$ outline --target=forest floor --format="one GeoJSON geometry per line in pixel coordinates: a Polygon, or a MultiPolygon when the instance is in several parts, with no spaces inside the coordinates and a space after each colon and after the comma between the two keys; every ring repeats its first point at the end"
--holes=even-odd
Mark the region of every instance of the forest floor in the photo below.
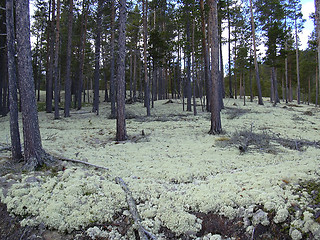
{"type": "MultiPolygon", "coordinates": [[[[313,106],[281,103],[274,107],[266,100],[264,106],[259,106],[256,100],[243,106],[243,99],[224,99],[225,109],[221,111],[223,135],[209,135],[210,115],[198,106],[198,116],[182,110],[182,102],[178,100],[156,101],[150,117],[146,117],[146,111],[141,103],[126,104],[128,141],[115,142],[116,121],[110,118],[110,103],[100,103],[100,115],[95,115],[89,106],[71,113],[71,118],[53,119],[53,114],[39,113],[40,130],[44,149],[50,154],[58,158],[76,159],[108,168],[101,169],[67,161],[63,161],[30,173],[19,171],[21,165],[10,163],[10,152],[0,152],[0,178],[1,192],[0,218],[4,219],[0,224],[0,239],[139,239],[126,201],[126,194],[114,179],[120,176],[130,188],[142,220],[141,225],[160,239],[320,239],[320,109],[313,106]]],[[[0,144],[9,144],[9,117],[0,118],[0,144]]]]}

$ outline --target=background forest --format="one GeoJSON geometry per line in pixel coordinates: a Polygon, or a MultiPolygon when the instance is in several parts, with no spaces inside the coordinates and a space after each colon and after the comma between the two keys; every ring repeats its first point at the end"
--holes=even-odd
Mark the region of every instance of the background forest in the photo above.
{"type": "MultiPolygon", "coordinates": [[[[219,70],[222,97],[240,98],[245,95],[252,97],[259,95],[256,78],[260,79],[262,96],[269,96],[274,103],[282,99],[289,102],[295,99],[299,101],[318,104],[318,83],[315,33],[311,34],[307,50],[299,50],[298,33],[302,30],[304,21],[302,17],[300,0],[270,0],[245,1],[225,0],[218,2],[219,70]],[[259,71],[258,76],[255,72],[255,55],[259,71]],[[256,45],[257,53],[253,52],[256,45]]],[[[55,1],[34,0],[32,8],[33,12],[31,30],[33,71],[38,102],[40,101],[41,89],[46,91],[45,111],[53,112],[53,105],[64,107],[64,115],[69,116],[69,107],[80,109],[84,101],[93,103],[93,109],[98,109],[98,89],[104,91],[103,101],[109,101],[115,106],[117,63],[119,44],[119,1],[55,1]],[[86,91],[95,89],[95,97],[90,96],[86,91]]],[[[210,65],[209,53],[205,46],[210,46],[209,30],[209,8],[206,1],[180,0],[169,1],[163,0],[151,1],[127,1],[126,35],[125,80],[127,95],[132,101],[142,100],[148,91],[151,95],[150,102],[167,98],[187,97],[187,110],[191,110],[191,100],[192,96],[208,99],[210,78],[206,72],[210,65]],[[147,43],[144,47],[144,32],[147,43]],[[143,14],[143,3],[147,9],[143,14]],[[144,19],[147,25],[143,28],[144,19]]],[[[0,78],[0,113],[5,116],[8,111],[8,83],[6,71],[6,31],[4,14],[1,14],[0,31],[2,64],[0,78]]],[[[1,7],[5,9],[5,1],[1,1],[1,7]]],[[[113,107],[111,115],[115,116],[115,107],[113,107]]]]}

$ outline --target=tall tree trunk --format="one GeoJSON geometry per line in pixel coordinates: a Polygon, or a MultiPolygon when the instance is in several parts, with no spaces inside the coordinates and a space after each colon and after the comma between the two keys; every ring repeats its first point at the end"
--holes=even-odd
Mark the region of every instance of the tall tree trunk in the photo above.
{"type": "Polygon", "coordinates": [[[219,52],[218,29],[218,17],[217,0],[208,0],[209,6],[209,37],[211,40],[211,74],[212,78],[211,111],[211,128],[209,132],[211,134],[220,134],[222,131],[220,111],[219,96],[219,52]]]}
{"type": "Polygon", "coordinates": [[[71,95],[71,87],[72,83],[71,76],[71,61],[72,55],[71,57],[72,43],[72,38],[73,18],[73,0],[69,0],[69,6],[68,25],[68,31],[67,50],[66,69],[65,89],[65,103],[64,116],[66,117],[70,117],[71,95]]]}
{"type": "Polygon", "coordinates": [[[147,34],[148,36],[147,28],[148,4],[147,6],[148,2],[147,0],[143,0],[142,2],[143,6],[143,53],[144,69],[144,73],[145,93],[145,106],[147,110],[147,116],[149,116],[151,115],[150,110],[150,97],[149,82],[148,77],[147,58],[147,34]]]}
{"type": "Polygon", "coordinates": [[[82,96],[84,81],[84,68],[85,48],[86,44],[87,24],[87,20],[88,10],[89,4],[85,1],[87,0],[83,0],[83,9],[82,18],[81,29],[80,48],[80,52],[79,71],[78,90],[77,93],[77,109],[80,110],[82,106],[82,96]]]}
{"type": "Polygon", "coordinates": [[[116,116],[116,109],[115,105],[116,99],[115,86],[116,88],[115,75],[115,53],[114,55],[115,47],[115,5],[114,1],[116,0],[111,0],[111,31],[110,50],[110,91],[111,111],[111,118],[115,118],[116,116]]]}
{"type": "Polygon", "coordinates": [[[227,7],[228,25],[228,57],[229,75],[229,92],[230,98],[233,98],[232,81],[231,63],[231,29],[230,12],[230,8],[229,1],[231,0],[227,0],[227,7]]]}
{"type": "Polygon", "coordinates": [[[123,141],[127,139],[126,129],[125,114],[125,65],[126,45],[125,47],[126,39],[126,0],[119,0],[119,36],[118,43],[119,47],[117,77],[117,128],[116,137],[117,141],[123,141]]]}
{"type": "Polygon", "coordinates": [[[295,12],[295,36],[296,52],[296,64],[297,80],[297,103],[300,104],[300,78],[299,61],[299,53],[298,38],[298,34],[297,17],[295,12]]]}
{"type": "Polygon", "coordinates": [[[59,56],[60,36],[60,0],[57,0],[57,10],[56,23],[56,27],[55,32],[56,30],[55,43],[55,47],[54,66],[54,96],[55,106],[54,115],[54,119],[59,119],[59,102],[60,88],[59,69],[58,62],[59,64],[59,56]]]}
{"type": "MultiPolygon", "coordinates": [[[[288,85],[288,59],[286,55],[285,60],[285,100],[287,104],[288,102],[288,96],[289,92],[288,85]]],[[[285,43],[285,51],[287,51],[287,40],[285,43]]]]}
{"type": "Polygon", "coordinates": [[[260,81],[259,68],[257,60],[256,47],[255,30],[255,26],[253,14],[252,0],[250,0],[250,10],[251,18],[252,36],[253,40],[254,56],[254,63],[255,67],[256,79],[258,95],[258,103],[259,105],[263,105],[263,102],[261,88],[260,81]]]}
{"type": "MultiPolygon", "coordinates": [[[[190,34],[190,19],[191,18],[187,17],[186,28],[186,54],[187,65],[186,68],[187,74],[186,83],[187,107],[187,111],[192,111],[191,104],[191,97],[192,93],[191,86],[191,52],[190,41],[191,43],[190,34]]],[[[186,15],[188,16],[190,13],[190,8],[189,4],[187,4],[186,9],[186,15]]]]}
{"type": "Polygon", "coordinates": [[[16,27],[18,70],[18,75],[20,86],[22,117],[24,141],[24,157],[27,169],[34,169],[35,167],[44,163],[45,152],[42,147],[39,125],[36,101],[34,86],[34,82],[32,70],[32,59],[30,37],[30,25],[29,4],[29,0],[16,0],[16,27]]]}
{"type": "MultiPolygon", "coordinates": [[[[46,112],[51,114],[52,110],[53,89],[53,75],[54,55],[54,32],[55,6],[55,0],[51,0],[51,22],[49,18],[49,26],[47,43],[48,45],[48,53],[47,51],[48,57],[46,82],[46,112]]],[[[49,7],[49,16],[50,14],[50,5],[49,7]]]]}
{"type": "MultiPolygon", "coordinates": [[[[197,79],[196,74],[195,57],[195,46],[194,48],[195,42],[195,21],[193,18],[192,31],[192,70],[193,88],[193,108],[194,116],[198,115],[197,114],[196,101],[196,93],[197,79]]],[[[194,1],[193,4],[194,6],[194,1]]]]}
{"type": "Polygon", "coordinates": [[[209,68],[210,61],[208,49],[207,44],[206,29],[205,22],[204,5],[204,1],[202,0],[200,0],[201,19],[202,39],[202,51],[204,62],[204,72],[206,88],[206,95],[207,101],[206,108],[209,113],[210,109],[210,97],[212,85],[210,71],[210,66],[209,68]]]}
{"type": "Polygon", "coordinates": [[[100,45],[102,22],[101,15],[102,17],[102,6],[103,2],[104,1],[100,0],[98,2],[97,16],[97,20],[96,25],[97,23],[95,46],[95,62],[94,81],[94,93],[93,108],[93,112],[96,112],[97,115],[99,115],[99,90],[100,70],[100,45]]]}
{"type": "Polygon", "coordinates": [[[9,88],[9,92],[10,106],[9,104],[10,112],[10,126],[11,144],[12,160],[16,161],[20,160],[22,157],[20,137],[18,121],[18,108],[17,85],[16,69],[15,60],[15,53],[14,42],[15,44],[14,21],[13,0],[6,0],[6,17],[7,39],[8,63],[8,70],[9,88]]]}

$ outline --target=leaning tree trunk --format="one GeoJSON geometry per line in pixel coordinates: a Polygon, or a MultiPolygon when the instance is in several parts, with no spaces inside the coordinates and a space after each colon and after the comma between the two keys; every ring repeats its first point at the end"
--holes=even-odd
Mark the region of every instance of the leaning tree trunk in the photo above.
{"type": "Polygon", "coordinates": [[[258,94],[258,103],[259,105],[263,105],[263,102],[261,88],[260,81],[259,68],[257,60],[256,47],[255,30],[255,26],[253,14],[252,0],[250,0],[250,9],[251,17],[252,35],[253,40],[254,56],[254,63],[255,67],[256,79],[258,94]]]}
{"type": "Polygon", "coordinates": [[[66,117],[70,117],[71,96],[71,87],[72,83],[71,78],[71,59],[72,41],[72,37],[73,17],[73,0],[70,0],[69,12],[68,21],[68,33],[67,48],[66,71],[65,90],[65,103],[64,116],[66,117]]]}
{"type": "Polygon", "coordinates": [[[18,109],[17,86],[16,69],[15,60],[15,56],[14,41],[15,37],[14,28],[14,21],[13,0],[6,0],[6,17],[7,39],[8,63],[8,70],[9,88],[9,92],[10,106],[9,104],[10,112],[10,126],[11,144],[12,160],[16,161],[20,160],[22,157],[20,137],[18,121],[18,109]]]}
{"type": "Polygon", "coordinates": [[[30,25],[29,4],[29,0],[16,0],[16,27],[18,71],[18,75],[20,87],[20,91],[22,115],[24,142],[24,157],[27,169],[34,169],[35,167],[44,163],[45,152],[42,147],[39,125],[34,84],[32,68],[32,59],[30,37],[30,25]]]}
{"type": "Polygon", "coordinates": [[[126,129],[125,114],[125,67],[126,45],[125,47],[126,39],[126,0],[120,0],[119,5],[120,3],[119,10],[119,37],[118,41],[119,49],[117,76],[117,128],[116,137],[117,141],[123,141],[127,139],[126,129]]]}
{"type": "Polygon", "coordinates": [[[219,96],[220,98],[219,89],[219,52],[218,29],[218,19],[217,0],[209,0],[209,37],[211,40],[211,69],[212,83],[211,106],[211,128],[209,132],[211,134],[220,134],[222,131],[220,111],[219,96]]]}

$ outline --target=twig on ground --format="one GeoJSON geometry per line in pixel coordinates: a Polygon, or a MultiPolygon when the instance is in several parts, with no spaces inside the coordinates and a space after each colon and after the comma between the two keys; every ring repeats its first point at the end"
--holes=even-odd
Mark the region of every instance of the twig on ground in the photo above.
{"type": "Polygon", "coordinates": [[[11,149],[11,147],[2,147],[1,149],[0,147],[0,152],[3,151],[10,151],[11,149]]]}
{"type": "Polygon", "coordinates": [[[108,168],[101,166],[90,163],[84,161],[73,159],[65,158],[60,156],[56,157],[60,160],[65,161],[69,161],[71,162],[84,164],[92,167],[103,169],[109,171],[109,168],[108,168]]]}
{"type": "Polygon", "coordinates": [[[132,196],[132,194],[130,190],[122,178],[118,177],[116,177],[115,180],[117,184],[121,185],[122,189],[125,191],[126,195],[127,204],[128,204],[130,212],[136,225],[138,226],[138,230],[140,238],[144,240],[148,240],[150,236],[151,239],[156,239],[156,237],[152,234],[144,229],[141,224],[141,218],[139,214],[134,200],[132,196]]]}

